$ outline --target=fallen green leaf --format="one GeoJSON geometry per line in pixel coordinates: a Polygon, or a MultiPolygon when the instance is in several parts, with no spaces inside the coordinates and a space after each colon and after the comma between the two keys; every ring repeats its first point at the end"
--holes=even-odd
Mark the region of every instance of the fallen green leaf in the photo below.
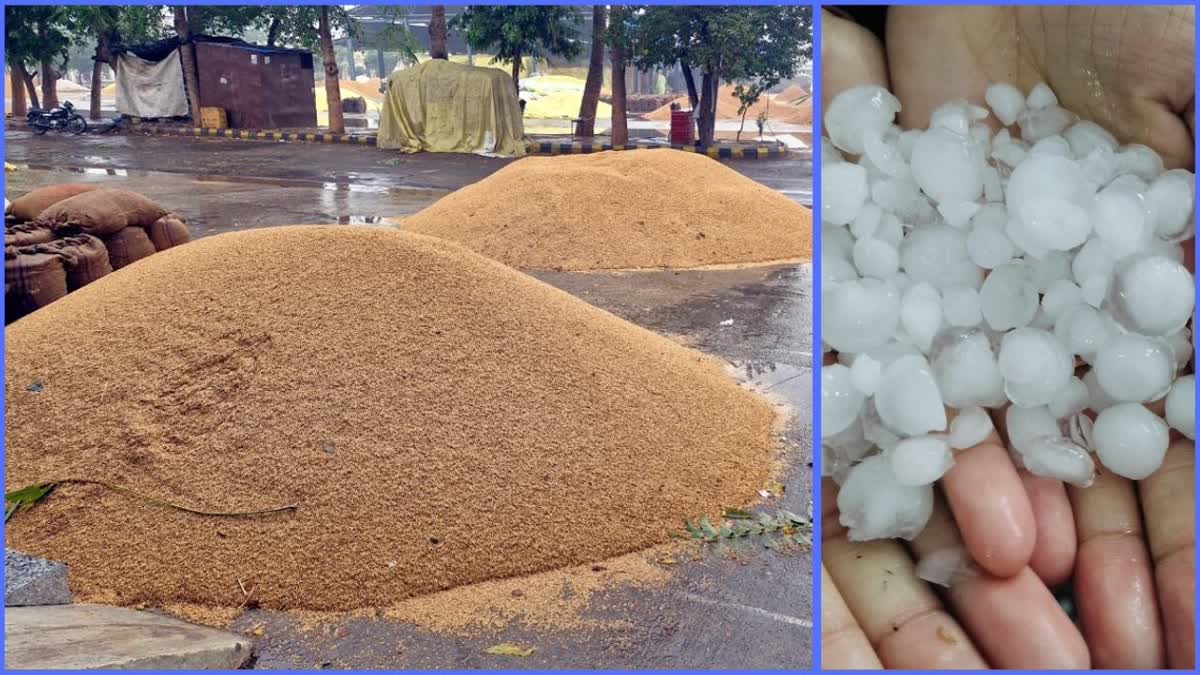
{"type": "Polygon", "coordinates": [[[724,510],[723,517],[727,519],[740,520],[747,520],[755,518],[753,514],[745,510],[737,508],[728,508],[724,510]]]}
{"type": "Polygon", "coordinates": [[[536,648],[532,647],[526,648],[510,643],[502,643],[488,648],[484,650],[486,654],[507,656],[526,657],[530,656],[535,652],[536,648]]]}
{"type": "Polygon", "coordinates": [[[6,523],[14,513],[21,508],[31,506],[45,497],[56,487],[57,483],[33,484],[5,494],[6,508],[5,519],[6,523]]]}

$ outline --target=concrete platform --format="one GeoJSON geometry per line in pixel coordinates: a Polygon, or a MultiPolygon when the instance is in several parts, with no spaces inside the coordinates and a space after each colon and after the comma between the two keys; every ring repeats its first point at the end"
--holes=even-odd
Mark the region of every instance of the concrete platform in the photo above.
{"type": "Polygon", "coordinates": [[[99,605],[78,604],[57,606],[9,608],[5,612],[5,670],[100,669],[235,669],[245,664],[252,656],[252,643],[231,633],[194,625],[150,612],[99,605]]]}
{"type": "Polygon", "coordinates": [[[61,563],[47,560],[6,548],[5,571],[5,607],[53,605],[68,604],[72,601],[68,583],[68,572],[66,566],[61,563]]]}

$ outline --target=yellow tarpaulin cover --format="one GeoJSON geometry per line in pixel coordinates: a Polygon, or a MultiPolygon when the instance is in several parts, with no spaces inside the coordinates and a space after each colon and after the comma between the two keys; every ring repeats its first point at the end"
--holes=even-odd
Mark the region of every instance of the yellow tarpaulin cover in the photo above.
{"type": "Polygon", "coordinates": [[[382,109],[377,143],[379,148],[400,150],[405,153],[428,152],[449,152],[522,156],[527,153],[520,108],[511,77],[498,69],[468,66],[443,60],[430,60],[413,67],[393,73],[389,78],[382,109]]]}

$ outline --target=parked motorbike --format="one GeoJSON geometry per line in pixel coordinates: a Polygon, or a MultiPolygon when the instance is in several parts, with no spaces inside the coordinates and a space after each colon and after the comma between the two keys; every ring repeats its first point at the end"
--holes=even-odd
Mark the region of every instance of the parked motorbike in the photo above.
{"type": "Polygon", "coordinates": [[[75,112],[75,108],[71,102],[67,101],[60,107],[56,107],[48,110],[37,108],[29,110],[27,116],[27,124],[36,135],[41,135],[52,129],[65,131],[73,135],[78,135],[86,131],[88,127],[87,122],[83,116],[75,112]]]}

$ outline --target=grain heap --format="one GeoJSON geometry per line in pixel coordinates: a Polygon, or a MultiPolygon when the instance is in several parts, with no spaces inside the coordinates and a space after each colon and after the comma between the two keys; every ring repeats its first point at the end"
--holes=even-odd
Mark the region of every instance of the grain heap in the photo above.
{"type": "Polygon", "coordinates": [[[520,268],[582,270],[646,268],[684,268],[720,264],[749,264],[811,257],[811,211],[707,157],[674,150],[614,152],[556,157],[529,157],[514,163],[483,180],[454,192],[402,223],[404,229],[456,241],[490,257],[520,268]]]}
{"type": "Polygon", "coordinates": [[[283,227],[219,235],[163,252],[70,295],[6,329],[6,490],[69,476],[97,479],[179,505],[222,512],[297,504],[298,510],[253,518],[204,517],[154,505],[99,486],[63,485],[43,502],[16,515],[8,525],[8,545],[68,563],[76,595],[128,603],[184,602],[236,607],[246,600],[238,581],[265,607],[318,609],[384,606],[409,597],[470,583],[598,560],[661,543],[687,518],[750,502],[769,476],[775,452],[772,406],[732,382],[717,363],[455,244],[401,232],[339,227],[283,227]]]}

